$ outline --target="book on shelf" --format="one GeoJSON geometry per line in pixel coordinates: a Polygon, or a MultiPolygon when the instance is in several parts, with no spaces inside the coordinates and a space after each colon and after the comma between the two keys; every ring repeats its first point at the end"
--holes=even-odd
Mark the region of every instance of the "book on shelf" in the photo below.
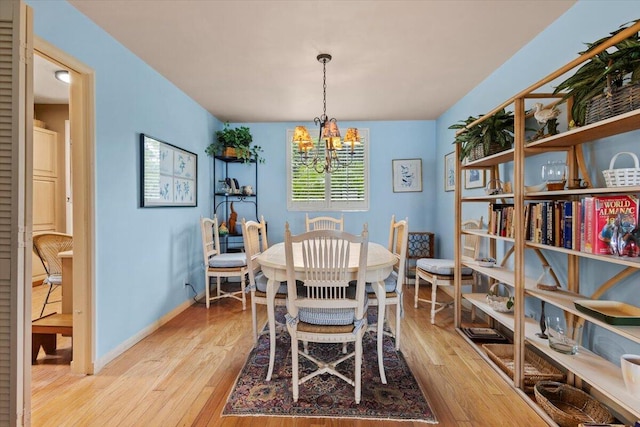
{"type": "Polygon", "coordinates": [[[586,197],[583,199],[584,207],[584,220],[585,224],[584,229],[585,236],[584,237],[585,242],[583,251],[595,254],[606,255],[612,254],[610,243],[617,223],[624,223],[633,228],[638,224],[638,197],[634,195],[612,195],[608,196],[598,196],[586,197]]]}

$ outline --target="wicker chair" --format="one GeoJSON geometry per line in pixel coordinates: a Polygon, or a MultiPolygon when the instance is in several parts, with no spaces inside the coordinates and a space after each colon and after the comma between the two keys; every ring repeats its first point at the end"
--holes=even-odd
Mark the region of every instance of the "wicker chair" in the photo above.
{"type": "Polygon", "coordinates": [[[243,310],[246,310],[245,282],[245,277],[248,273],[246,257],[244,253],[220,253],[220,248],[217,217],[212,218],[200,218],[202,238],[205,273],[205,284],[206,304],[207,310],[210,306],[210,301],[225,298],[232,298],[241,301],[243,310]],[[221,278],[237,277],[241,278],[240,279],[241,290],[232,292],[224,291],[221,287],[221,278]],[[210,279],[216,277],[217,291],[215,296],[210,296],[210,279]]]}
{"type": "MultiPolygon", "coordinates": [[[[384,309],[384,318],[381,317],[382,311],[378,310],[378,315],[377,330],[395,338],[395,346],[396,350],[400,350],[401,318],[404,314],[402,305],[404,276],[407,250],[408,228],[408,218],[395,222],[395,214],[391,219],[388,248],[398,259],[391,274],[385,281],[385,292],[378,297],[375,292],[376,288],[373,284],[367,283],[366,288],[369,306],[378,306],[381,304],[387,306],[395,306],[396,321],[395,322],[395,332],[388,332],[384,331],[384,325],[388,317],[388,311],[384,309]]],[[[380,375],[382,383],[386,384],[386,376],[384,370],[382,344],[382,340],[377,343],[378,360],[380,375]]],[[[368,329],[372,329],[373,324],[368,329]]]]}
{"type": "MultiPolygon", "coordinates": [[[[430,318],[431,324],[435,324],[435,315],[442,310],[453,303],[437,301],[436,294],[438,286],[454,286],[454,269],[455,263],[453,259],[440,259],[424,258],[418,260],[416,264],[416,272],[414,302],[414,307],[418,308],[418,301],[426,302],[431,304],[431,309],[430,318]],[[420,279],[430,282],[432,286],[430,299],[419,298],[419,285],[420,279]]],[[[479,236],[470,234],[463,234],[463,239],[462,256],[466,259],[473,259],[477,258],[480,247],[480,240],[479,236]]],[[[475,285],[475,280],[473,270],[467,267],[462,267],[462,285],[475,285]]],[[[481,229],[483,224],[482,216],[479,220],[467,220],[462,223],[462,229],[481,229]]]]}
{"type": "Polygon", "coordinates": [[[366,224],[360,237],[344,232],[328,230],[314,231],[292,236],[287,222],[285,229],[285,251],[287,271],[288,295],[287,327],[291,337],[292,355],[292,382],[293,398],[296,403],[299,395],[299,385],[321,374],[327,373],[336,376],[355,387],[355,402],[360,404],[361,396],[362,356],[363,352],[362,339],[366,329],[366,311],[365,275],[367,263],[368,235],[366,224]],[[317,370],[299,379],[299,341],[315,343],[344,343],[354,342],[355,348],[354,352],[344,355],[337,360],[327,363],[319,360],[304,351],[300,354],[318,366],[317,370]],[[351,244],[359,244],[359,265],[356,286],[350,286],[349,260],[351,244]],[[298,264],[304,266],[304,275],[302,289],[298,291],[294,266],[293,244],[300,245],[302,260],[298,264]],[[355,370],[353,379],[349,378],[338,371],[337,365],[355,356],[355,370]]]}
{"type": "MultiPolygon", "coordinates": [[[[248,270],[249,284],[247,291],[251,292],[252,323],[255,342],[257,344],[260,333],[257,329],[257,321],[256,304],[267,305],[269,328],[275,332],[275,306],[286,306],[287,288],[286,282],[282,282],[276,293],[273,305],[270,305],[267,296],[267,288],[268,280],[262,273],[259,265],[255,259],[268,248],[268,241],[266,228],[266,224],[262,216],[259,222],[242,220],[242,229],[245,252],[248,270]]],[[[269,366],[266,380],[270,381],[273,372],[275,356],[276,333],[270,333],[270,353],[269,366]]]]}
{"type": "Polygon", "coordinates": [[[333,230],[344,231],[344,217],[342,214],[339,219],[331,217],[325,216],[321,216],[313,218],[309,218],[308,213],[305,216],[306,232],[317,230],[333,230]]]}
{"type": "Polygon", "coordinates": [[[58,256],[59,252],[73,250],[73,238],[71,235],[57,232],[48,232],[33,236],[33,249],[40,259],[47,275],[42,284],[48,284],[49,288],[42,307],[39,318],[43,316],[46,305],[53,302],[49,301],[51,293],[54,289],[62,284],[62,265],[61,260],[58,256]]]}

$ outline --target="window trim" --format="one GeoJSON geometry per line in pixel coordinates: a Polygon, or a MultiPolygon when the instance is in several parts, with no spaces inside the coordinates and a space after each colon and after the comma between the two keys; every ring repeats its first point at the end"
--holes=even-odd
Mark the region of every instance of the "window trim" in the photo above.
{"type": "Polygon", "coordinates": [[[364,200],[360,201],[333,201],[327,196],[330,192],[327,180],[331,178],[325,177],[325,200],[319,201],[296,201],[292,200],[292,156],[295,150],[292,143],[293,129],[286,129],[285,145],[287,180],[287,209],[290,211],[335,211],[341,212],[356,211],[369,211],[370,207],[370,157],[369,155],[371,142],[369,128],[359,128],[360,133],[364,150],[363,154],[364,168],[364,200]]]}

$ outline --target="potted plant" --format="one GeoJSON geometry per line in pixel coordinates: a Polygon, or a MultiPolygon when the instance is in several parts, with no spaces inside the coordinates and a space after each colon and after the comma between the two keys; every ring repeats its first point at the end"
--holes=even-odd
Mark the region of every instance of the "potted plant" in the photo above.
{"type": "Polygon", "coordinates": [[[228,122],[226,122],[223,129],[215,132],[215,141],[208,146],[204,151],[210,156],[218,155],[226,157],[235,157],[242,160],[242,162],[247,163],[253,160],[264,164],[264,158],[259,154],[263,152],[262,146],[257,145],[251,145],[252,141],[252,136],[249,128],[243,126],[236,128],[231,128],[228,122]]]}
{"type": "MultiPolygon", "coordinates": [[[[640,82],[640,36],[636,33],[614,45],[615,49],[605,50],[584,63],[575,73],[557,86],[554,93],[566,92],[562,100],[573,98],[572,114],[575,125],[584,125],[638,108],[640,93],[640,85],[636,84],[640,82]],[[593,110],[599,108],[607,112],[593,110]]],[[[579,54],[584,54],[596,48],[618,33],[638,21],[634,21],[623,26],[618,30],[611,33],[611,35],[587,44],[588,48],[579,54]]]]}
{"type": "MultiPolygon", "coordinates": [[[[471,161],[512,148],[514,140],[514,117],[512,112],[508,112],[502,109],[482,122],[465,130],[464,132],[457,133],[454,140],[454,144],[460,144],[460,160],[463,161],[466,157],[471,161]]],[[[477,117],[471,116],[464,120],[450,126],[449,129],[459,130],[464,129],[470,124],[477,120],[481,116],[477,117]]]]}

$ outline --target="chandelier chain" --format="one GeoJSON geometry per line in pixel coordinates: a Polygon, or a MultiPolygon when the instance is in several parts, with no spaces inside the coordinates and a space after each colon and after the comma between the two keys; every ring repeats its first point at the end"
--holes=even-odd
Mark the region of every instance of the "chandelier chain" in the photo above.
{"type": "Polygon", "coordinates": [[[326,63],[326,59],[322,61],[323,63],[323,114],[326,118],[326,63]]]}

